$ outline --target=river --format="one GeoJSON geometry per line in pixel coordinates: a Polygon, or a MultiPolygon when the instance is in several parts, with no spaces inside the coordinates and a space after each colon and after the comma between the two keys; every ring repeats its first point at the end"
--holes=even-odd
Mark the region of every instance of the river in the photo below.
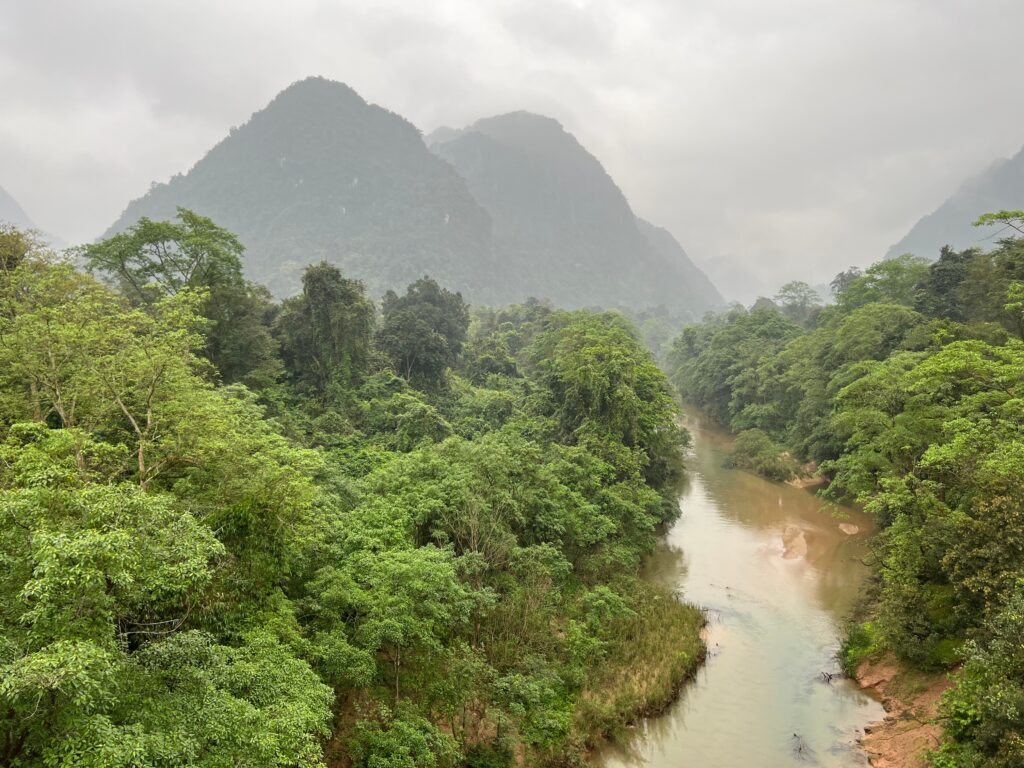
{"type": "Polygon", "coordinates": [[[608,746],[594,758],[600,768],[787,768],[794,765],[843,768],[868,764],[856,741],[864,726],[883,717],[882,706],[846,679],[824,680],[822,672],[839,672],[835,659],[841,623],[855,600],[867,570],[862,562],[870,519],[856,510],[843,508],[841,520],[811,492],[768,481],[747,472],[722,467],[730,440],[690,409],[687,423],[695,442],[687,460],[688,478],[680,498],[682,513],[647,564],[647,577],[678,590],[684,599],[707,609],[709,623],[706,633],[709,654],[706,664],[667,713],[640,723],[628,743],[608,746]],[[858,526],[860,533],[851,536],[839,530],[841,522],[858,526]]]}

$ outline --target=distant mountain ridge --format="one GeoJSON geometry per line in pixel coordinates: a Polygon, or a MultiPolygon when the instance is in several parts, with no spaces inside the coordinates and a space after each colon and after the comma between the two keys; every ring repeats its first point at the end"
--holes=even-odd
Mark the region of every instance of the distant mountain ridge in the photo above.
{"type": "Polygon", "coordinates": [[[637,223],[639,230],[664,259],[672,263],[686,282],[689,293],[694,294],[695,308],[700,307],[705,311],[722,307],[727,303],[711,280],[690,258],[684,249],[668,229],[658,227],[639,217],[637,223]],[[703,298],[703,305],[697,298],[703,298]]]}
{"type": "Polygon", "coordinates": [[[10,224],[22,229],[35,229],[35,225],[16,200],[0,186],[0,224],[10,224]]]}
{"type": "Polygon", "coordinates": [[[638,220],[627,200],[597,159],[554,119],[522,111],[483,119],[462,130],[442,129],[427,136],[431,149],[450,162],[467,181],[472,194],[492,217],[495,250],[501,263],[517,265],[522,292],[550,297],[560,305],[645,306],[663,305],[673,310],[687,309],[696,319],[708,309],[725,303],[714,287],[669,233],[638,220]]]}
{"type": "Polygon", "coordinates": [[[553,119],[521,113],[482,120],[467,129],[434,132],[435,151],[431,153],[417,128],[400,116],[365,101],[345,84],[311,77],[288,87],[241,127],[234,129],[189,170],[131,202],[106,235],[125,229],[141,217],[172,218],[177,206],[194,209],[236,233],[246,247],[246,273],[281,297],[296,292],[304,265],[322,260],[332,261],[378,296],[428,274],[476,302],[502,304],[536,296],[564,306],[645,307],[659,305],[698,317],[709,307],[724,304],[719,294],[668,233],[640,223],[602,165],[553,119]]]}
{"type": "Polygon", "coordinates": [[[188,173],[156,186],[129,206],[106,235],[125,229],[141,217],[170,218],[178,205],[195,210],[236,233],[246,247],[246,269],[252,279],[266,284],[280,297],[298,290],[303,267],[323,259],[338,264],[348,275],[363,280],[373,294],[409,283],[426,273],[472,294],[482,289],[476,280],[492,268],[487,262],[490,222],[455,171],[428,151],[417,128],[398,115],[366,102],[347,85],[312,77],[289,86],[249,120],[210,150],[188,173]]]}
{"type": "Polygon", "coordinates": [[[1011,158],[998,161],[983,172],[965,182],[933,212],[921,218],[905,236],[888,250],[886,259],[908,253],[936,260],[943,245],[952,245],[957,251],[976,246],[985,250],[994,246],[997,239],[989,228],[976,228],[971,225],[981,214],[1007,209],[1024,209],[1024,148],[1011,158]]]}

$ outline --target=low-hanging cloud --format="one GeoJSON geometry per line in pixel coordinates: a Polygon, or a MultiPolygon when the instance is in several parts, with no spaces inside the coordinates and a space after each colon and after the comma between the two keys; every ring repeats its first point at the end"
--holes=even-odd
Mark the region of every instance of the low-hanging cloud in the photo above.
{"type": "Polygon", "coordinates": [[[530,109],[556,117],[600,158],[642,216],[669,228],[713,276],[728,275],[736,298],[748,299],[794,277],[823,282],[844,266],[872,262],[920,216],[938,205],[963,179],[1024,145],[1024,106],[1019,84],[1024,58],[1024,5],[1016,0],[641,0],[625,3],[560,0],[441,0],[432,3],[229,0],[213,3],[196,0],[37,0],[0,6],[0,182],[42,227],[72,242],[96,237],[148,184],[189,168],[207,149],[289,83],[313,73],[347,82],[368,99],[406,116],[425,131],[515,109],[530,109]]]}

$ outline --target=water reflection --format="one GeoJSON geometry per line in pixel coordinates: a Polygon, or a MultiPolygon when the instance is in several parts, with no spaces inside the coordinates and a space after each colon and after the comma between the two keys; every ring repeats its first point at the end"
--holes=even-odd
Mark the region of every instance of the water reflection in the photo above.
{"type": "Polygon", "coordinates": [[[834,660],[839,622],[852,605],[866,572],[864,534],[848,535],[839,529],[840,521],[856,525],[862,532],[870,529],[870,520],[854,509],[833,510],[807,491],[769,482],[748,473],[722,468],[729,439],[693,418],[688,425],[695,436],[689,479],[681,494],[682,515],[646,564],[646,577],[682,592],[686,599],[708,608],[708,661],[674,707],[663,716],[641,723],[629,745],[609,746],[596,760],[607,768],[628,766],[730,768],[812,765],[834,768],[867,764],[855,741],[864,725],[883,716],[881,706],[845,680],[826,681],[821,673],[838,671],[834,660]]]}

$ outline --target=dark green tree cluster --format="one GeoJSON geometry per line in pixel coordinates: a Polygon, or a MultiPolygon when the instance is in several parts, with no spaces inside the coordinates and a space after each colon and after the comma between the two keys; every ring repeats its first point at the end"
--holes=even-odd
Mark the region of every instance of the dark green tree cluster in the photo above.
{"type": "Polygon", "coordinates": [[[412,384],[421,389],[435,389],[443,384],[445,371],[456,364],[469,326],[469,310],[460,294],[448,291],[429,278],[422,278],[408,287],[404,296],[398,296],[392,291],[386,292],[382,304],[383,324],[377,339],[380,348],[390,359],[395,370],[412,384]]]}
{"type": "Polygon", "coordinates": [[[572,764],[589,741],[668,697],[700,659],[699,612],[638,580],[639,561],[677,507],[669,502],[685,434],[678,430],[667,382],[620,315],[559,312],[539,303],[471,313],[461,298],[426,278],[385,299],[379,320],[361,285],[325,263],[306,269],[301,293],[278,306],[240,277],[238,241],[208,219],[183,210],[177,222],[146,222],[80,252],[100,282],[13,230],[0,230],[0,705],[0,764],[14,766],[396,766],[512,766],[517,755],[535,764],[572,764]]]}
{"type": "MultiPolygon", "coordinates": [[[[991,252],[943,250],[934,264],[906,256],[842,274],[833,282],[836,304],[818,309],[814,323],[803,329],[794,317],[774,309],[739,310],[683,331],[673,347],[674,379],[685,397],[700,405],[754,446],[783,445],[802,459],[819,461],[831,480],[827,496],[864,503],[881,527],[876,546],[877,575],[867,621],[855,629],[846,658],[853,665],[862,650],[891,649],[912,664],[939,669],[964,661],[957,685],[944,699],[948,742],[934,758],[936,765],[1002,768],[1024,765],[1024,678],[1021,674],[1021,593],[1024,588],[1024,354],[1024,240],[1010,236],[991,252]]],[[[1011,211],[984,217],[980,224],[997,223],[1016,235],[1024,214],[1011,211]]]]}

